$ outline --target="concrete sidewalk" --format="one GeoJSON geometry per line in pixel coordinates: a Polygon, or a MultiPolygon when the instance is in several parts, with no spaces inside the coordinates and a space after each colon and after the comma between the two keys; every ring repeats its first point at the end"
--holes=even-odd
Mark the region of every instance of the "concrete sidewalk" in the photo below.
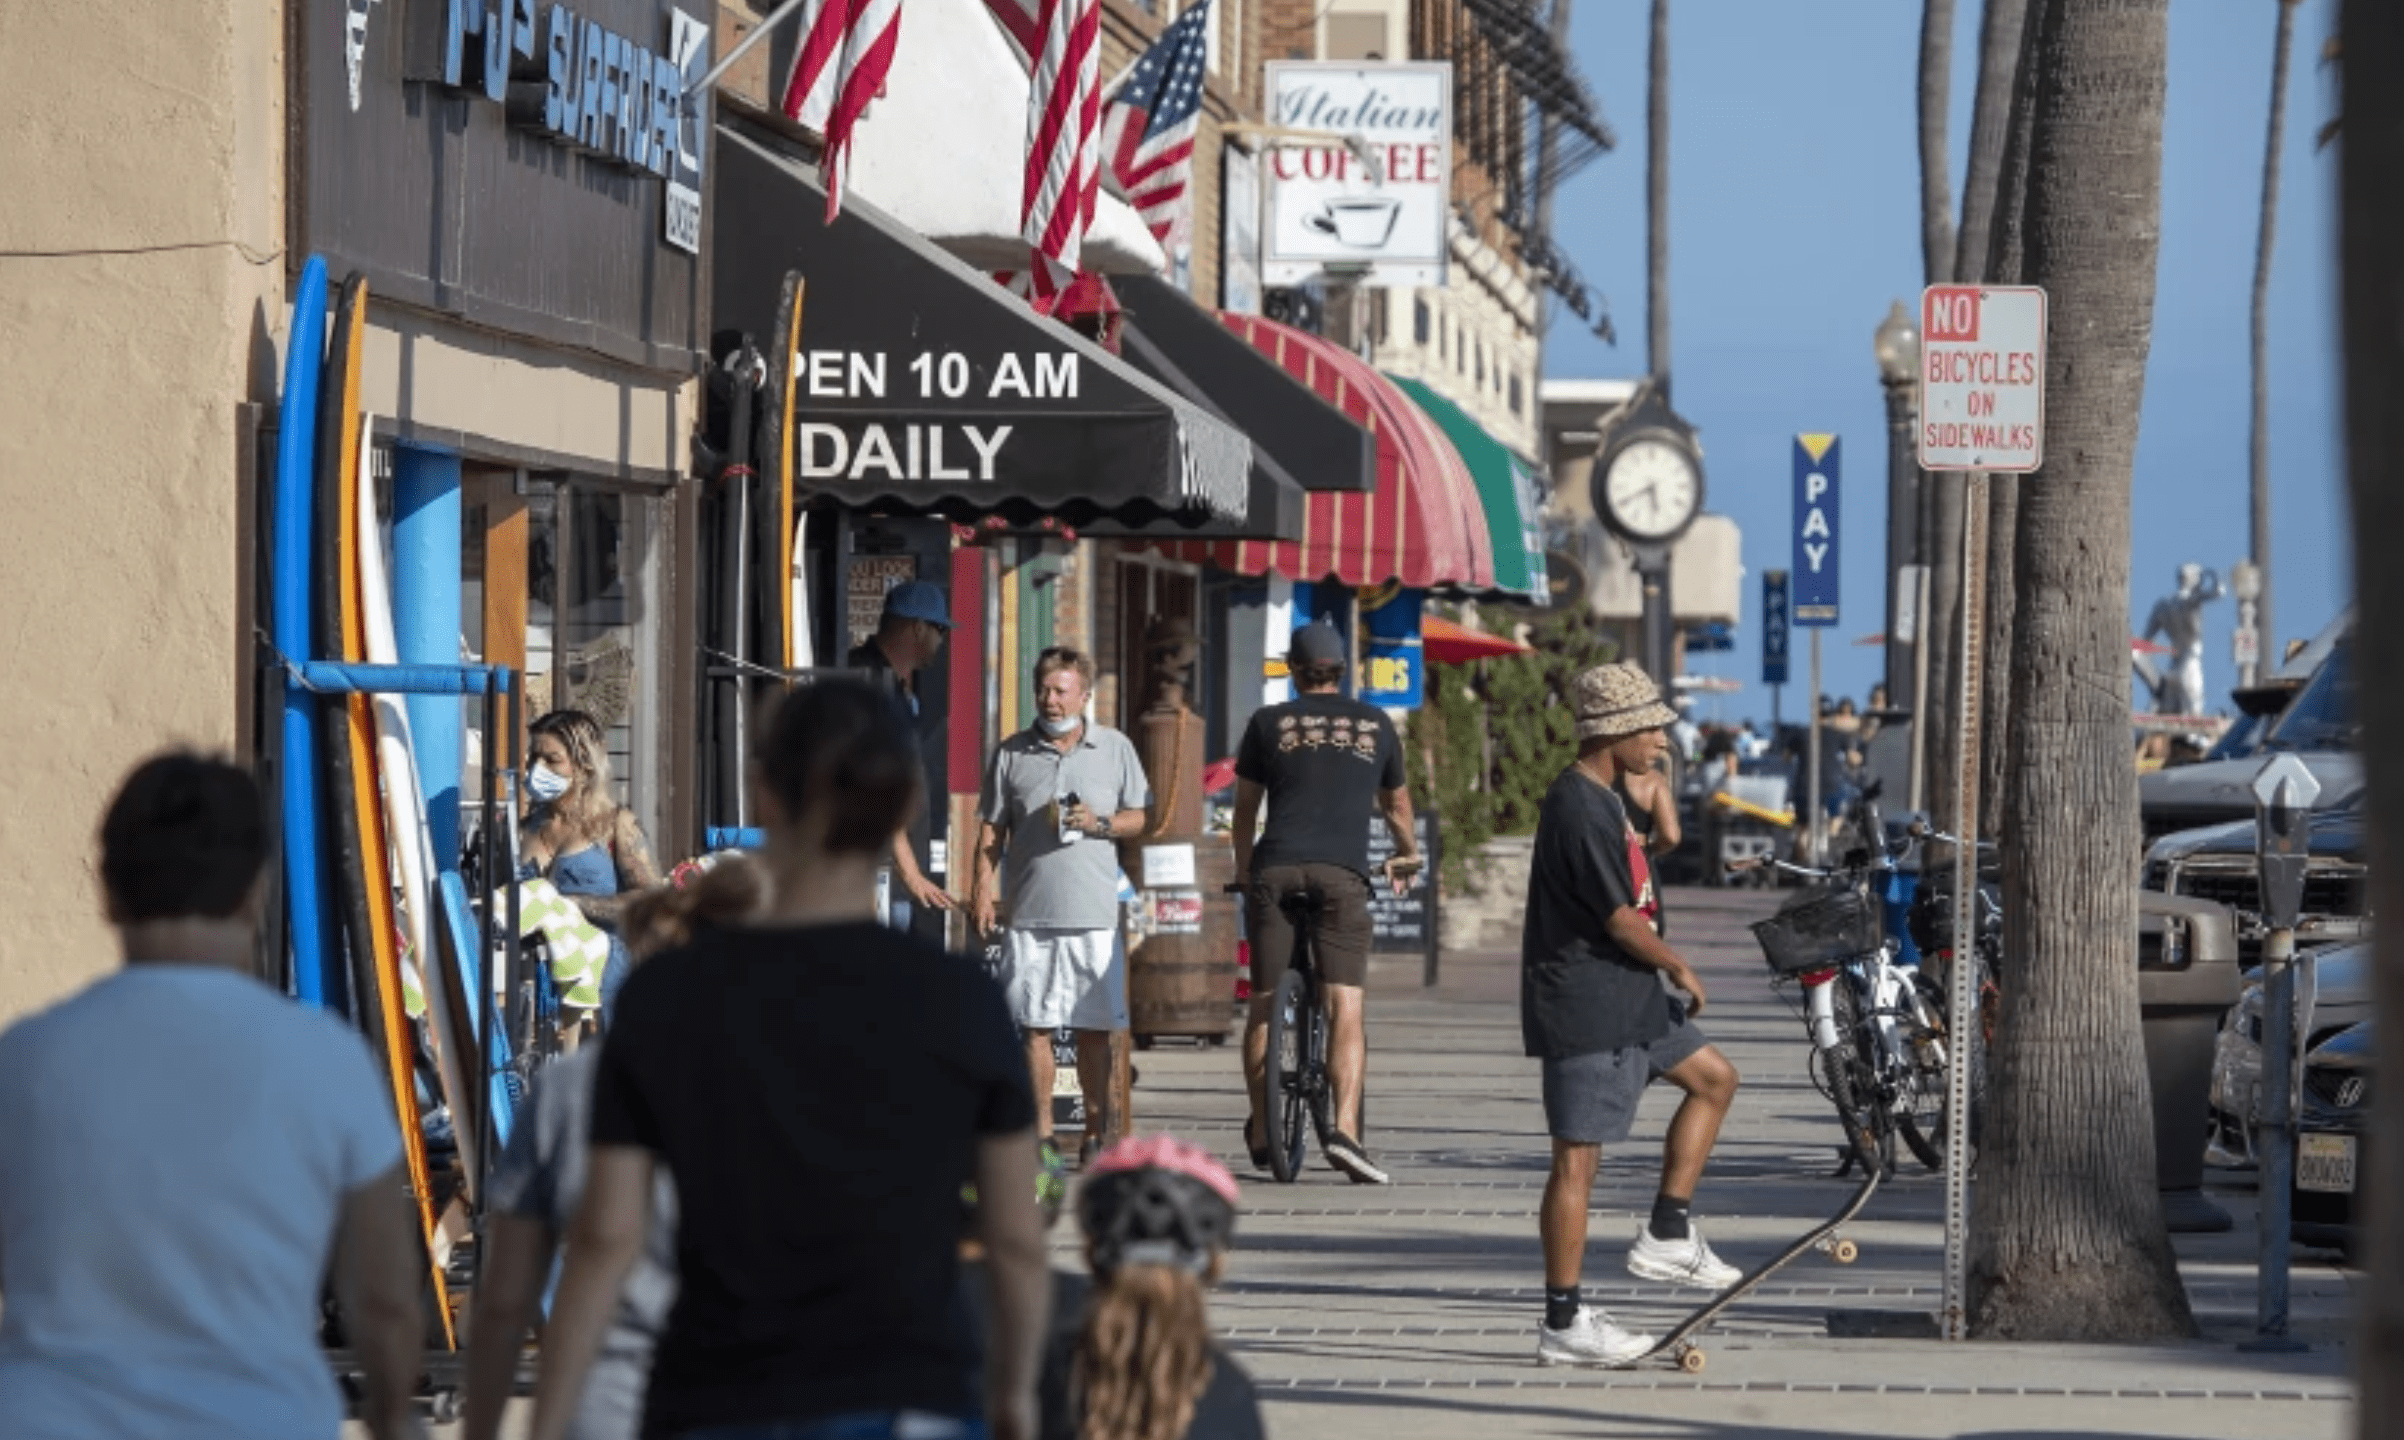
{"type": "MultiPolygon", "coordinates": [[[[1285,1187],[1243,1164],[1235,1052],[1162,1046],[1139,1057],[1138,1125],[1187,1135],[1236,1160],[1247,1187],[1237,1251],[1213,1316],[1267,1393],[1274,1433],[1317,1440],[1471,1435],[2012,1436],[2108,1434],[2178,1437],[2336,1437],[2352,1430],[2346,1327],[2356,1273],[2296,1251],[2294,1328],[2313,1348],[2294,1357],[2241,1354],[2233,1343],[2253,1331],[2252,1196],[2229,1175],[2213,1194],[2239,1218],[2231,1235],[2181,1238],[2182,1267],[2208,1338],[2188,1345],[2110,1348],[1829,1339],[1831,1309],[1934,1313],[1940,1298],[1941,1184],[1908,1160],[1851,1231],[1863,1254],[1847,1268],[1815,1255],[1797,1261],[1706,1333],[1707,1370],[1567,1371],[1533,1364],[1542,1281],[1534,1218],[1548,1155],[1532,1063],[1519,1053],[1516,953],[1447,954],[1439,987],[1421,989],[1417,961],[1381,962],[1372,979],[1369,1142],[1398,1176],[1391,1189],[1356,1188],[1322,1167],[1285,1187]]],[[[1802,1025],[1772,990],[1744,923],[1770,911],[1771,896],[1695,890],[1670,894],[1671,935],[1703,972],[1713,1003],[1703,1023],[1745,1074],[1747,1085],[1697,1201],[1697,1217],[1724,1258],[1749,1268],[1839,1208],[1852,1183],[1830,1180],[1836,1124],[1806,1074],[1802,1025]]],[[[1620,1260],[1651,1201],[1670,1096],[1649,1095],[1632,1144],[1605,1158],[1588,1258],[1587,1294],[1639,1329],[1666,1331],[1692,1303],[1627,1275],[1620,1260]]]]}

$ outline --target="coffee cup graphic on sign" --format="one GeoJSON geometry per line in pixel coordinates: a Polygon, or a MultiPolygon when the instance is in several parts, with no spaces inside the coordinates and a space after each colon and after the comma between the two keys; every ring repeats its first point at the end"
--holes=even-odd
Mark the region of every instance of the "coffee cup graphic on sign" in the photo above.
{"type": "Polygon", "coordinates": [[[1401,206],[1400,199],[1386,196],[1353,196],[1328,200],[1319,213],[1304,217],[1304,224],[1321,233],[1334,236],[1343,245],[1363,249],[1378,249],[1384,246],[1393,233],[1401,206]]]}

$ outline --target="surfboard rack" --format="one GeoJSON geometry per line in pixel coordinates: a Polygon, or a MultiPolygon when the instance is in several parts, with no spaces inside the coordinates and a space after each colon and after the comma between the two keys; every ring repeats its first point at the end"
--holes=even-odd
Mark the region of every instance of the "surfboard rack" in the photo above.
{"type": "MultiPolygon", "coordinates": [[[[477,1044],[477,1082],[469,1088],[486,1112],[471,1116],[462,1131],[476,1136],[474,1194],[484,1194],[483,1181],[497,1162],[509,1117],[494,1113],[498,1066],[524,1069],[535,1055],[533,983],[521,940],[515,826],[495,827],[509,852],[482,866],[474,907],[480,919],[477,994],[470,1022],[480,1030],[497,1019],[509,1041],[506,1062],[497,1062],[494,1045],[477,1044]],[[507,977],[507,1011],[493,1015],[489,981],[482,978],[483,966],[499,952],[507,977]]],[[[289,685],[312,694],[451,695],[483,700],[482,795],[505,802],[503,813],[515,813],[523,772],[522,688],[512,667],[475,664],[371,664],[325,661],[285,662],[289,685]]]]}

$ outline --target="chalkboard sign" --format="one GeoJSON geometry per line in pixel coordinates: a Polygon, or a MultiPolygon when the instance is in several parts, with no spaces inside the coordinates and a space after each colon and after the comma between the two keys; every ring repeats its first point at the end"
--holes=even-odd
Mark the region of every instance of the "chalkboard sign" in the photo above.
{"type": "Polygon", "coordinates": [[[1395,850],[1382,815],[1371,818],[1369,858],[1372,881],[1373,952],[1382,953],[1422,954],[1428,958],[1429,974],[1433,974],[1439,904],[1438,885],[1440,831],[1432,811],[1421,810],[1414,815],[1414,830],[1423,867],[1412,890],[1397,898],[1377,872],[1395,850]]]}

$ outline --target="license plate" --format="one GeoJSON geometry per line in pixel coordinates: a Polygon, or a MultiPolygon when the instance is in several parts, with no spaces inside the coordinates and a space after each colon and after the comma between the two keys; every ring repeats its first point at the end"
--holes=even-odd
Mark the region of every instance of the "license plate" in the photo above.
{"type": "Polygon", "coordinates": [[[2299,1137],[2296,1182],[2300,1190],[2331,1193],[2351,1193],[2355,1187],[2357,1140],[2356,1136],[2339,1134],[2304,1134],[2299,1137]]]}

